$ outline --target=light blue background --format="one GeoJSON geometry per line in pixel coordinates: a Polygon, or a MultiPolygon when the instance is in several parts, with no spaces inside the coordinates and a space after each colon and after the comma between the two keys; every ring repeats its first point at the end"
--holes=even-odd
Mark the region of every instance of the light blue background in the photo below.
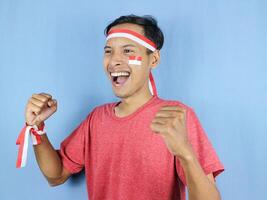
{"type": "Polygon", "coordinates": [[[87,199],[84,175],[76,176],[63,185],[55,188],[49,187],[38,168],[34,158],[32,147],[29,148],[28,167],[19,170],[15,168],[17,149],[15,142],[24,122],[24,106],[32,93],[47,92],[53,94],[59,103],[59,110],[47,123],[48,134],[54,146],[58,148],[60,143],[86,116],[91,109],[97,105],[116,100],[102,68],[102,59],[104,40],[103,31],[108,22],[121,15],[133,13],[154,15],[165,33],[166,41],[161,53],[162,57],[161,63],[154,73],[160,97],[179,100],[194,108],[217,152],[227,170],[216,181],[224,200],[262,200],[266,198],[267,163],[266,159],[267,133],[266,122],[267,102],[267,38],[267,0],[214,0],[130,1],[48,0],[44,1],[28,0],[0,0],[0,132],[1,136],[0,167],[0,199],[5,200],[58,199],[87,199]]]}

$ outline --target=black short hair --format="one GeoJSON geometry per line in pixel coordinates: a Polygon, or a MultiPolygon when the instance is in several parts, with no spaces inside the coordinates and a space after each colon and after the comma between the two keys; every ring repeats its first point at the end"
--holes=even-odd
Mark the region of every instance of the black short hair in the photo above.
{"type": "MultiPolygon", "coordinates": [[[[129,23],[136,24],[142,26],[144,30],[144,36],[145,36],[156,44],[156,49],[160,50],[162,48],[164,41],[164,37],[163,33],[159,27],[157,21],[154,17],[149,15],[139,16],[131,14],[131,15],[120,16],[120,17],[116,19],[108,25],[105,29],[104,33],[107,37],[108,33],[112,27],[120,24],[129,23]]],[[[148,53],[150,53],[153,51],[149,50],[148,49],[148,53]]]]}

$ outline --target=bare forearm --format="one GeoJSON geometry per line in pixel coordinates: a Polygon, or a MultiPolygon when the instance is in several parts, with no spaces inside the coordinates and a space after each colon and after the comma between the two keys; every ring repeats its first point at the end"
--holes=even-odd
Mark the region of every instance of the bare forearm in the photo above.
{"type": "Polygon", "coordinates": [[[60,177],[62,173],[63,167],[60,158],[58,154],[51,144],[46,134],[45,134],[41,136],[41,140],[42,140],[41,144],[37,145],[34,146],[34,148],[36,159],[41,170],[47,179],[56,179],[60,177]]]}
{"type": "Polygon", "coordinates": [[[221,200],[220,195],[215,183],[210,180],[204,172],[199,163],[197,159],[193,153],[189,153],[188,155],[182,158],[179,158],[181,164],[184,170],[187,184],[188,188],[189,200],[221,200]]]}
{"type": "MultiPolygon", "coordinates": [[[[48,181],[51,186],[59,185],[66,181],[71,174],[62,166],[61,160],[57,152],[53,147],[50,142],[46,134],[41,135],[41,144],[35,145],[34,149],[37,162],[42,172],[48,181]]],[[[37,125],[40,131],[45,123],[43,122],[56,112],[57,108],[57,100],[53,99],[51,95],[45,93],[33,94],[31,98],[30,97],[26,106],[25,115],[26,125],[37,125]]]]}

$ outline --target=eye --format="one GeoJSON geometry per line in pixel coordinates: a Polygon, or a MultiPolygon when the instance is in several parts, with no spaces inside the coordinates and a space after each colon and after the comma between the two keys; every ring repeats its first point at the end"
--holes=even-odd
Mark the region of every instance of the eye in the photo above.
{"type": "Polygon", "coordinates": [[[112,51],[107,49],[105,50],[104,51],[105,54],[110,54],[111,52],[112,51]]]}
{"type": "Polygon", "coordinates": [[[129,53],[133,53],[134,51],[130,49],[124,49],[124,53],[129,54],[129,53]]]}

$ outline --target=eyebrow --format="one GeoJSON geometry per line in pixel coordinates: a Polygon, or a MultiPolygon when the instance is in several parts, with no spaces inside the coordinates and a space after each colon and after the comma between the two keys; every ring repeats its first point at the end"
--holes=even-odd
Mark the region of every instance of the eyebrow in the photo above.
{"type": "MultiPolygon", "coordinates": [[[[133,47],[137,48],[137,46],[132,44],[128,44],[126,45],[121,46],[124,48],[127,47],[133,47]]],[[[104,48],[104,49],[111,48],[113,47],[109,46],[106,45],[104,48]]]]}
{"type": "Polygon", "coordinates": [[[110,46],[105,46],[104,49],[111,48],[110,46]]]}
{"type": "Polygon", "coordinates": [[[128,44],[123,46],[124,47],[138,47],[132,44],[128,44]]]}

